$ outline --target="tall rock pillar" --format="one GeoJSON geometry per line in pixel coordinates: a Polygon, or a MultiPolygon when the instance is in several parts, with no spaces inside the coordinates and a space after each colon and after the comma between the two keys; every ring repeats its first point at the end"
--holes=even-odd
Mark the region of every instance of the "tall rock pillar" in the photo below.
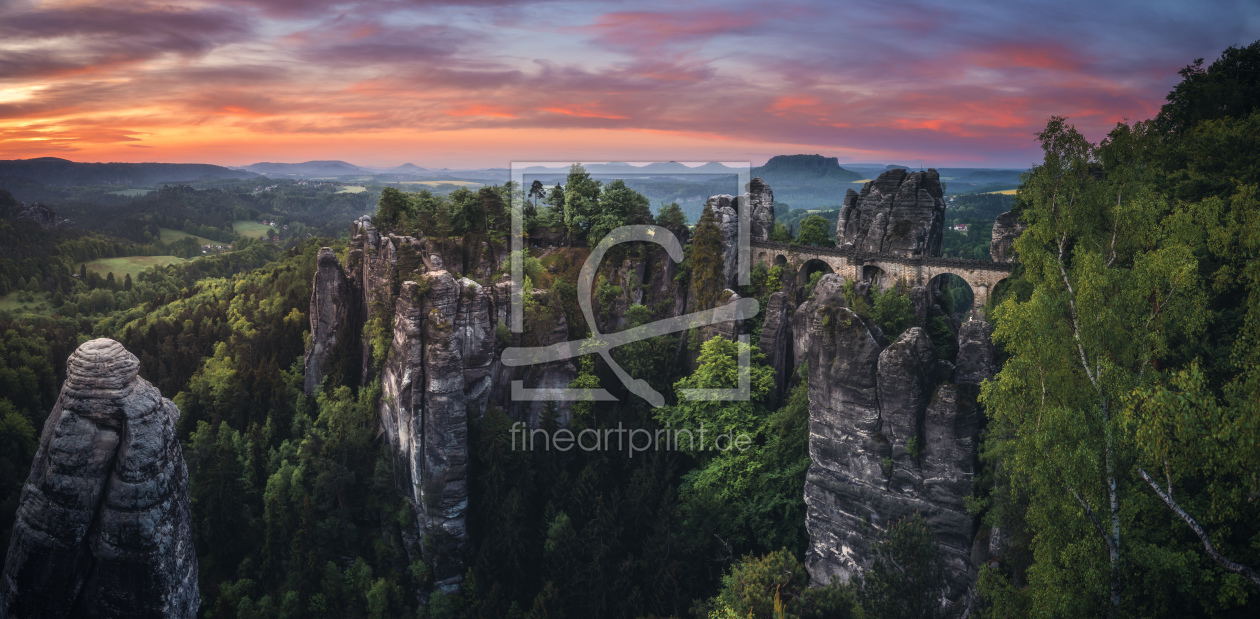
{"type": "Polygon", "coordinates": [[[139,360],[113,339],[97,339],[82,344],[67,361],[67,378],[55,406],[46,421],[29,478],[24,485],[0,587],[0,614],[18,618],[105,617],[195,618],[199,603],[197,556],[193,548],[187,468],[174,430],[179,408],[138,375],[139,360]]]}

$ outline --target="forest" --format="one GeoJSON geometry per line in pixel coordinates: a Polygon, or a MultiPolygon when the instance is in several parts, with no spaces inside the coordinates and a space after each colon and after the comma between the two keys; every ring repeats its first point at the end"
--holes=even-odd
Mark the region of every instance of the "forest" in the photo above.
{"type": "MultiPolygon", "coordinates": [[[[140,359],[140,374],[179,406],[178,436],[188,465],[203,617],[492,617],[905,618],[947,616],[934,599],[945,577],[932,524],[918,517],[888,524],[867,571],[850,582],[811,587],[806,572],[805,477],[811,461],[808,367],[798,366],[781,398],[767,361],[756,348],[764,318],[753,319],[751,400],[735,403],[686,401],[681,389],[734,387],[741,343],[696,332],[658,336],[615,349],[617,362],[667,395],[662,409],[633,397],[609,405],[575,404],[572,428],[717,428],[751,435],[753,448],[743,452],[653,451],[631,458],[620,452],[513,450],[510,415],[494,406],[468,424],[468,568],[455,592],[435,591],[433,566],[407,553],[415,511],[397,491],[398,474],[379,424],[380,377],[363,382],[357,368],[389,346],[384,324],[363,326],[364,351],[345,351],[314,395],[303,391],[303,357],[310,343],[312,287],[321,246],[346,256],[349,222],[374,206],[377,229],[470,245],[477,238],[505,246],[513,198],[522,202],[530,238],[557,238],[565,249],[516,257],[540,295],[525,310],[540,334],[564,317],[569,336],[584,337],[590,327],[576,308],[574,246],[593,246],[618,226],[655,223],[689,240],[675,280],[695,291],[700,306],[720,301],[723,246],[712,208],[691,223],[676,203],[657,209],[622,181],[601,183],[576,165],[561,185],[463,187],[445,195],[385,188],[377,195],[298,186],[292,181],[216,181],[201,188],[175,184],[115,205],[59,205],[81,228],[51,231],[10,215],[18,201],[0,191],[0,291],[44,292],[51,301],[47,312],[0,312],[0,554],[7,552],[22,484],[65,376],[65,360],[79,343],[98,336],[116,339],[140,359]],[[121,278],[79,272],[75,265],[98,257],[166,252],[154,229],[173,228],[234,243],[232,251],[121,278]],[[302,230],[282,245],[241,238],[232,223],[272,218],[302,230]]],[[[1260,42],[1188,66],[1154,119],[1119,124],[1095,144],[1058,116],[1036,135],[1045,157],[1024,176],[1017,195],[963,194],[946,211],[946,224],[969,223],[969,234],[946,238],[946,257],[984,259],[994,215],[1012,208],[1027,228],[1015,243],[1015,268],[983,307],[1001,363],[995,378],[984,383],[979,472],[967,506],[977,522],[1006,536],[1003,554],[978,568],[972,613],[981,617],[1255,617],[1260,611],[1260,247],[1260,47],[1260,42]]],[[[867,292],[848,286],[844,299],[856,314],[896,340],[914,311],[903,287],[867,292]]],[[[834,213],[778,220],[771,240],[811,245],[834,244],[834,213]]],[[[763,262],[738,294],[766,305],[790,275],[763,262]]],[[[617,381],[599,355],[581,356],[572,387],[614,386],[617,381]]],[[[630,304],[620,329],[658,319],[664,309],[630,304]]],[[[648,248],[634,245],[615,261],[647,261],[648,248]]],[[[553,409],[540,422],[553,430],[559,422],[553,409]]],[[[614,295],[609,279],[594,294],[614,295]]]]}

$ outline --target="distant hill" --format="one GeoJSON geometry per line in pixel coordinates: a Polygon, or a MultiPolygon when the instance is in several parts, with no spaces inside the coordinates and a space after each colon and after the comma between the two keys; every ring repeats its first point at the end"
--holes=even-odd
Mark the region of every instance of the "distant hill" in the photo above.
{"type": "Polygon", "coordinates": [[[797,155],[782,155],[773,157],[762,166],[752,169],[752,176],[762,178],[771,186],[777,202],[785,202],[794,208],[814,208],[840,204],[850,184],[863,178],[859,173],[840,167],[837,157],[801,154],[797,155]]]}
{"type": "Polygon", "coordinates": [[[186,181],[220,179],[244,179],[257,176],[253,173],[209,164],[134,163],[94,163],[76,162],[53,157],[30,159],[0,160],[0,177],[26,180],[48,186],[119,185],[150,185],[186,181]]]}
{"type": "Polygon", "coordinates": [[[373,175],[376,171],[361,167],[342,161],[333,160],[331,161],[311,161],[299,163],[284,163],[262,162],[244,166],[242,169],[276,178],[290,177],[331,177],[373,175]]]}

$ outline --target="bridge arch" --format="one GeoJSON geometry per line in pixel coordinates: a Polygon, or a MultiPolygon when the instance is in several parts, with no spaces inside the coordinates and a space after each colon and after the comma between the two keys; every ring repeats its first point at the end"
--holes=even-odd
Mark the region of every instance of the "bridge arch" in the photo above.
{"type": "Polygon", "coordinates": [[[941,300],[942,308],[963,322],[973,310],[977,309],[975,305],[976,293],[971,283],[964,278],[952,273],[942,273],[933,277],[928,283],[928,289],[935,299],[941,300]]]}
{"type": "Polygon", "coordinates": [[[890,274],[878,265],[872,264],[866,264],[861,267],[861,272],[860,276],[862,280],[868,282],[871,286],[882,290],[892,285],[890,274]]]}

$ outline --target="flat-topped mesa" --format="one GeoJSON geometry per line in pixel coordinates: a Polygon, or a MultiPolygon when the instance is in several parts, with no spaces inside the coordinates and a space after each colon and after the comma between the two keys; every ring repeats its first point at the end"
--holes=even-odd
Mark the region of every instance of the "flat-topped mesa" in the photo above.
{"type": "Polygon", "coordinates": [[[945,202],[938,172],[934,169],[912,173],[903,169],[893,169],[880,174],[875,180],[866,183],[860,193],[848,189],[839,216],[836,229],[837,246],[865,253],[884,253],[907,257],[941,255],[944,224],[945,202]]]}
{"type": "Polygon", "coordinates": [[[43,429],[40,445],[21,495],[11,542],[0,583],[0,616],[23,617],[195,617],[199,604],[197,557],[193,548],[187,468],[174,429],[180,411],[138,374],[139,360],[113,339],[97,339],[82,344],[67,361],[67,379],[43,429]]]}

